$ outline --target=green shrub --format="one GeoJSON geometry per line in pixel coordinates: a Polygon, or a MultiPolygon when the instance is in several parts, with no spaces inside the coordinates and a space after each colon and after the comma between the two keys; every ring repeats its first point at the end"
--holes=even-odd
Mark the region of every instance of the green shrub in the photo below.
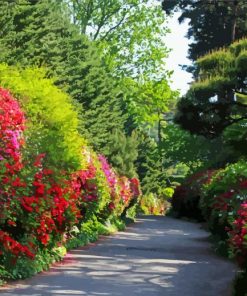
{"type": "Polygon", "coordinates": [[[151,193],[150,193],[143,196],[142,197],[140,201],[140,210],[142,214],[148,215],[152,214],[155,215],[159,215],[164,214],[169,205],[167,201],[161,198],[158,198],[155,194],[151,193]]]}
{"type": "Polygon", "coordinates": [[[4,64],[0,64],[0,85],[9,89],[19,100],[28,120],[27,125],[25,155],[26,159],[32,159],[41,152],[47,154],[46,160],[50,166],[56,169],[65,169],[74,170],[82,167],[83,160],[81,152],[82,145],[85,145],[85,140],[79,135],[78,128],[79,124],[78,115],[69,96],[61,91],[53,84],[53,80],[45,78],[46,74],[45,69],[29,68],[23,70],[8,66],[4,64]]]}

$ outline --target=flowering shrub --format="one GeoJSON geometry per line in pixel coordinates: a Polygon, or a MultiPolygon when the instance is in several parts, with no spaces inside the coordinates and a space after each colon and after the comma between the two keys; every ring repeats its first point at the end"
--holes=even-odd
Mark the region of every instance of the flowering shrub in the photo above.
{"type": "Polygon", "coordinates": [[[217,251],[232,258],[235,258],[242,270],[242,271],[236,279],[234,285],[235,295],[245,295],[247,288],[246,282],[247,276],[247,166],[245,161],[239,161],[238,163],[230,165],[223,169],[216,171],[211,171],[194,175],[186,180],[182,185],[176,188],[172,201],[174,210],[181,216],[185,216],[197,218],[203,219],[207,222],[209,230],[211,231],[215,240],[215,246],[217,251]]]}
{"type": "Polygon", "coordinates": [[[110,213],[118,216],[122,214],[124,210],[129,206],[131,201],[138,198],[141,194],[139,181],[137,178],[133,178],[129,179],[123,176],[121,177],[117,175],[113,168],[112,169],[104,156],[100,155],[99,160],[101,164],[101,167],[104,173],[108,183],[109,188],[111,189],[110,192],[111,199],[108,205],[108,209],[110,213]]]}
{"type": "Polygon", "coordinates": [[[45,160],[46,164],[54,170],[68,170],[73,171],[78,170],[84,167],[83,158],[81,151],[82,147],[86,144],[85,140],[81,137],[78,131],[79,120],[78,113],[73,104],[69,96],[54,86],[53,80],[46,78],[47,74],[44,69],[36,68],[28,68],[21,70],[4,64],[0,64],[0,84],[11,91],[14,96],[18,98],[19,103],[25,113],[27,127],[25,131],[26,146],[23,152],[23,156],[26,162],[28,162],[35,158],[38,154],[46,152],[46,156],[45,160]]]}
{"type": "MultiPolygon", "coordinates": [[[[244,272],[235,280],[235,290],[242,290],[246,291],[247,259],[247,166],[244,160],[230,165],[225,168],[211,174],[210,178],[205,182],[198,181],[199,187],[199,202],[198,206],[201,212],[216,240],[216,248],[221,252],[235,259],[244,272]]],[[[179,187],[178,192],[180,198],[187,198],[187,194],[191,194],[187,187],[179,187]]]]}
{"type": "MultiPolygon", "coordinates": [[[[36,259],[36,255],[43,251],[49,256],[47,251],[53,252],[71,237],[71,232],[75,227],[79,228],[79,237],[85,230],[86,221],[91,226],[90,235],[99,224],[96,219],[100,219],[104,223],[109,217],[118,218],[125,208],[129,206],[130,201],[138,197],[140,193],[138,178],[129,179],[123,176],[118,176],[103,155],[98,156],[84,145],[80,149],[80,153],[76,157],[77,161],[81,160],[81,165],[67,165],[68,160],[74,158],[65,158],[76,148],[72,145],[69,149],[64,149],[65,161],[57,159],[52,149],[45,149],[44,143],[30,148],[31,142],[37,143],[36,116],[24,113],[18,101],[10,95],[9,91],[0,87],[0,180],[1,184],[0,191],[0,266],[7,269],[12,268],[23,258],[36,259]]],[[[50,112],[51,121],[49,115],[41,116],[48,109],[44,108],[45,111],[40,110],[40,125],[46,126],[45,130],[49,133],[49,122],[54,121],[51,129],[58,124],[50,112]]],[[[56,139],[64,139],[65,131],[56,130],[56,139]]],[[[66,118],[56,119],[66,125],[66,118]]],[[[62,156],[63,148],[57,155],[62,156]]],[[[79,136],[74,130],[74,136],[79,136]]],[[[77,143],[84,143],[83,139],[77,143]]],[[[1,270],[1,275],[6,273],[1,270]]]]}
{"type": "MultiPolygon", "coordinates": [[[[25,121],[24,114],[21,110],[19,105],[15,99],[10,94],[7,90],[0,88],[0,176],[1,180],[0,203],[0,226],[3,230],[5,226],[10,227],[17,226],[13,216],[13,211],[15,211],[15,205],[12,201],[16,199],[17,189],[22,187],[26,188],[26,184],[19,179],[18,174],[23,167],[20,149],[24,143],[23,134],[25,121]]],[[[15,240],[11,236],[7,231],[0,230],[0,255],[4,252],[9,252],[17,256],[23,254],[32,257],[33,255],[28,248],[15,240]]]]}
{"type": "Polygon", "coordinates": [[[241,184],[245,177],[243,167],[244,164],[239,162],[239,163],[229,166],[224,169],[220,170],[214,175],[209,183],[205,187],[204,185],[203,193],[200,204],[203,214],[205,218],[209,223],[210,229],[217,232],[219,227],[222,232],[225,236],[225,227],[230,223],[232,223],[228,220],[237,215],[237,211],[244,198],[245,192],[244,188],[241,184]]]}
{"type": "Polygon", "coordinates": [[[150,193],[143,196],[140,201],[140,211],[146,215],[164,215],[169,206],[168,202],[156,197],[153,193],[150,193]]]}
{"type": "Polygon", "coordinates": [[[237,210],[237,216],[233,222],[232,221],[231,227],[228,231],[230,248],[231,248],[232,255],[235,256],[238,262],[241,267],[247,267],[247,214],[247,202],[245,202],[240,205],[238,212],[237,210]]]}

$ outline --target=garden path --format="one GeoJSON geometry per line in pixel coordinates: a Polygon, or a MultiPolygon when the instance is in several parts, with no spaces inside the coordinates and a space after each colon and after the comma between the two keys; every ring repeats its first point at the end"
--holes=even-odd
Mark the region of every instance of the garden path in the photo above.
{"type": "Polygon", "coordinates": [[[13,285],[0,290],[1,296],[14,296],[18,295],[33,296],[49,295],[64,296],[84,295],[91,296],[207,296],[230,296],[230,286],[236,269],[233,264],[215,255],[208,240],[208,233],[200,228],[199,224],[174,219],[167,217],[148,216],[140,218],[124,232],[120,232],[113,236],[101,238],[97,243],[71,251],[67,256],[63,263],[54,265],[50,271],[42,273],[30,279],[17,282],[13,285]]]}

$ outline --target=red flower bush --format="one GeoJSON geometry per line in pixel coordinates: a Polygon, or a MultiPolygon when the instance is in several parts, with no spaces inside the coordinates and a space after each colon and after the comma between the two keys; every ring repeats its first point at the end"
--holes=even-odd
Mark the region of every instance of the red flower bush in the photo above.
{"type": "Polygon", "coordinates": [[[8,161],[13,162],[10,164],[9,162],[7,168],[11,169],[11,164],[13,165],[17,164],[20,160],[21,155],[20,154],[20,147],[24,144],[23,137],[23,132],[25,128],[25,122],[24,113],[22,112],[18,103],[10,94],[7,90],[0,88],[0,140],[1,138],[0,147],[0,161],[8,161]]]}
{"type": "Polygon", "coordinates": [[[125,177],[121,177],[117,175],[104,156],[99,155],[98,159],[99,159],[103,171],[107,180],[109,188],[111,189],[111,201],[108,205],[108,209],[113,213],[113,211],[116,215],[120,215],[123,211],[129,204],[132,199],[137,197],[141,195],[139,180],[136,178],[129,179],[125,177]]]}
{"type": "MultiPolygon", "coordinates": [[[[0,240],[2,247],[4,251],[7,251],[16,256],[25,255],[30,258],[33,259],[34,257],[34,255],[27,246],[23,246],[23,245],[19,243],[8,235],[7,233],[0,230],[0,240]]],[[[2,252],[3,254],[3,251],[0,251],[0,256],[2,252]]]]}
{"type": "Polygon", "coordinates": [[[140,184],[138,179],[136,178],[132,178],[129,180],[130,184],[130,188],[134,197],[136,197],[140,196],[141,193],[140,188],[140,184]]]}
{"type": "Polygon", "coordinates": [[[238,262],[240,266],[246,265],[247,263],[247,202],[244,202],[240,207],[238,211],[237,212],[237,218],[233,221],[232,225],[232,229],[226,229],[228,230],[229,238],[229,242],[232,252],[237,259],[238,262]]]}
{"type": "Polygon", "coordinates": [[[25,159],[25,146],[24,135],[26,119],[17,101],[5,90],[0,88],[0,178],[1,182],[0,193],[0,255],[9,255],[0,257],[0,264],[4,264],[5,257],[15,261],[18,257],[23,256],[33,259],[38,251],[44,249],[51,250],[64,241],[65,234],[69,232],[74,225],[78,226],[91,216],[98,215],[106,218],[110,215],[120,215],[129,204],[132,199],[140,196],[139,182],[137,178],[129,179],[123,176],[119,177],[103,155],[96,156],[84,147],[82,154],[86,163],[83,169],[73,172],[54,168],[49,165],[49,156],[37,149],[32,155],[28,154],[29,159],[25,159]]]}
{"type": "Polygon", "coordinates": [[[217,236],[221,246],[224,245],[225,249],[231,257],[236,259],[239,264],[242,268],[247,268],[247,183],[246,164],[243,160],[235,164],[232,164],[221,170],[211,179],[211,181],[204,189],[203,199],[200,205],[205,217],[211,232],[217,236]]]}

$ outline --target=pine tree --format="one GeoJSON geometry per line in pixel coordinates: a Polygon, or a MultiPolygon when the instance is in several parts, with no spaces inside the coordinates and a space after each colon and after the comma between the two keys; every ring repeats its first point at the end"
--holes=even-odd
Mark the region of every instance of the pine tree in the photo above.
{"type": "Polygon", "coordinates": [[[246,36],[247,30],[246,20],[247,6],[247,2],[244,0],[206,0],[163,0],[163,9],[169,14],[176,10],[182,13],[179,18],[179,22],[182,22],[188,18],[190,26],[187,35],[189,39],[193,39],[189,46],[189,57],[194,61],[199,57],[207,53],[212,50],[228,45],[234,41],[243,37],[246,36]]]}
{"type": "Polygon", "coordinates": [[[167,185],[167,177],[161,155],[160,150],[157,144],[154,139],[150,137],[147,133],[143,132],[139,134],[139,144],[138,149],[139,153],[136,162],[137,172],[141,182],[142,188],[144,194],[153,193],[159,197],[161,192],[167,185]]]}
{"type": "Polygon", "coordinates": [[[110,157],[116,153],[114,146],[113,139],[116,140],[114,134],[116,129],[123,132],[124,126],[124,122],[126,115],[122,114],[121,108],[121,104],[119,103],[118,98],[112,98],[108,99],[108,97],[98,97],[93,99],[89,107],[85,112],[84,116],[85,122],[85,131],[88,135],[89,142],[95,150],[106,155],[110,157]]]}
{"type": "Polygon", "coordinates": [[[112,135],[110,142],[110,150],[106,151],[106,154],[111,162],[117,170],[120,175],[126,176],[130,178],[134,177],[136,174],[135,162],[137,158],[138,154],[138,136],[136,132],[132,132],[131,136],[127,136],[120,130],[115,130],[112,135]]]}
{"type": "Polygon", "coordinates": [[[5,0],[0,3],[0,19],[4,29],[0,35],[1,41],[1,49],[7,48],[0,53],[0,61],[10,64],[19,64],[22,66],[34,65],[39,67],[42,66],[46,67],[55,72],[56,65],[62,62],[64,58],[64,52],[66,51],[65,42],[66,38],[72,35],[71,34],[68,19],[63,17],[62,6],[59,2],[46,0],[38,1],[25,0],[12,2],[5,0]],[[8,21],[6,24],[5,20],[7,15],[8,21]]]}

